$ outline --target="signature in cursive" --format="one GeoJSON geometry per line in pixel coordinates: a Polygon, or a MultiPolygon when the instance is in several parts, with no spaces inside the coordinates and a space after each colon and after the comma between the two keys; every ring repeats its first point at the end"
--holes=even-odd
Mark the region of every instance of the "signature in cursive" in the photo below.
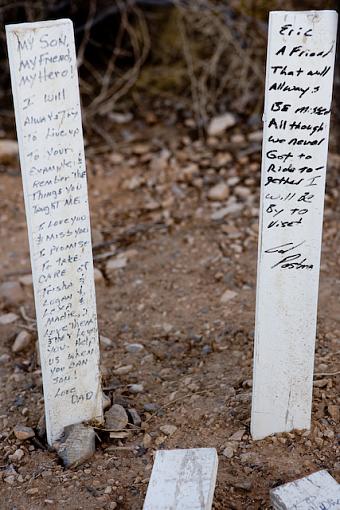
{"type": "Polygon", "coordinates": [[[306,242],[304,241],[297,244],[290,242],[265,250],[265,253],[271,254],[275,254],[284,255],[284,257],[273,265],[272,264],[271,268],[279,267],[283,269],[303,269],[312,270],[314,266],[307,261],[306,257],[304,257],[302,253],[296,252],[297,253],[288,253],[298,249],[301,246],[306,242]]]}

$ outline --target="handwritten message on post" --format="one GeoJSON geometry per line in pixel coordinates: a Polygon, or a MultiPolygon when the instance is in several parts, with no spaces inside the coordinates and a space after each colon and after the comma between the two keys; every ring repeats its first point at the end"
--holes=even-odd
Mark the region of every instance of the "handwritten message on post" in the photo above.
{"type": "Polygon", "coordinates": [[[252,424],[253,437],[260,438],[275,432],[287,431],[296,428],[308,428],[310,423],[313,369],[323,210],[334,63],[336,44],[337,14],[331,11],[313,11],[309,12],[272,12],[270,16],[265,97],[260,220],[257,302],[252,424]]]}
{"type": "Polygon", "coordinates": [[[44,390],[48,440],[50,444],[59,437],[65,425],[102,417],[102,399],[99,375],[99,350],[86,175],[73,27],[70,20],[55,21],[6,26],[14,102],[29,236],[44,390]]]}

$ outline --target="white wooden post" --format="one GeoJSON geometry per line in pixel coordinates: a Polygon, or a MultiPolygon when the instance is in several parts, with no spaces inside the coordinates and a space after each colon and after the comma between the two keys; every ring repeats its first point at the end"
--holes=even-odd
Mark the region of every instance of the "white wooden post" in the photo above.
{"type": "Polygon", "coordinates": [[[11,25],[6,27],[12,85],[31,257],[44,392],[47,433],[49,445],[59,438],[65,426],[87,420],[102,421],[102,397],[99,373],[99,351],[90,229],[86,175],[73,27],[69,19],[11,25]]]}
{"type": "Polygon", "coordinates": [[[274,510],[334,510],[340,508],[340,485],[336,481],[326,470],[322,470],[305,477],[280,486],[270,491],[271,500],[274,510]]]}
{"type": "Polygon", "coordinates": [[[270,12],[265,97],[260,222],[254,365],[251,429],[253,438],[259,439],[274,433],[310,427],[314,354],[324,195],[333,75],[336,46],[337,15],[334,11],[287,12],[270,12]]]}
{"type": "Polygon", "coordinates": [[[198,448],[193,449],[161,450],[157,452],[143,508],[143,510],[211,510],[216,481],[218,463],[218,459],[216,449],[212,448],[198,448]]]}

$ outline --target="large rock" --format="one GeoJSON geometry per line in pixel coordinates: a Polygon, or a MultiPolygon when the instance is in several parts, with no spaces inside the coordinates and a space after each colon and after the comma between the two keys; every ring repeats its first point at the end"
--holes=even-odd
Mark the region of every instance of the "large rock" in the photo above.
{"type": "Polygon", "coordinates": [[[75,467],[81,464],[90,458],[95,453],[95,432],[93,428],[80,423],[64,427],[64,433],[61,439],[53,444],[53,445],[63,462],[65,467],[75,467]]]}

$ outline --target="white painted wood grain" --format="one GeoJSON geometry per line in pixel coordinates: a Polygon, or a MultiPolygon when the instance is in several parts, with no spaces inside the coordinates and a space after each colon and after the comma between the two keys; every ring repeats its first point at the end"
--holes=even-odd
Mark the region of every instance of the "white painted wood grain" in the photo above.
{"type": "Polygon", "coordinates": [[[260,218],[253,389],[251,428],[253,439],[260,439],[273,433],[310,427],[313,370],[324,195],[337,24],[337,15],[335,11],[281,12],[270,12],[265,95],[260,218]]]}
{"type": "Polygon", "coordinates": [[[283,485],[270,491],[271,502],[275,510],[340,510],[340,486],[336,481],[325,469],[303,478],[283,485]]]}
{"type": "Polygon", "coordinates": [[[99,351],[89,216],[85,162],[73,27],[69,19],[62,20],[10,25],[6,28],[12,86],[30,247],[44,392],[47,433],[49,444],[59,438],[65,426],[91,419],[102,420],[102,399],[99,374],[99,351]]]}
{"type": "Polygon", "coordinates": [[[200,449],[191,449],[163,450],[157,451],[155,460],[143,508],[143,510],[211,510],[217,474],[218,458],[215,448],[202,448],[200,449]]]}

